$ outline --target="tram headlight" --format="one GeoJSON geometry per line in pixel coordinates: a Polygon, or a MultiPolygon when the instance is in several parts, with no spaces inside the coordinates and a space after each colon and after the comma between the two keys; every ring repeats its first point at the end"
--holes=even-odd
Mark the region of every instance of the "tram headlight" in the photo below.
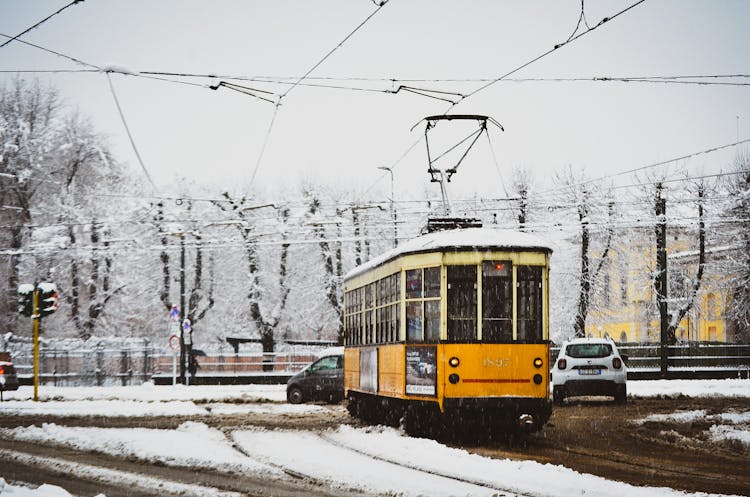
{"type": "Polygon", "coordinates": [[[449,377],[448,379],[451,384],[457,384],[460,380],[460,379],[459,375],[454,373],[454,374],[449,375],[449,377]]]}
{"type": "Polygon", "coordinates": [[[541,368],[543,365],[543,360],[540,358],[538,357],[534,359],[533,362],[534,367],[539,368],[541,368]]]}
{"type": "Polygon", "coordinates": [[[540,385],[541,384],[543,380],[542,375],[538,374],[537,374],[533,376],[533,381],[536,385],[540,385]]]}
{"type": "Polygon", "coordinates": [[[448,364],[452,367],[458,367],[460,363],[460,361],[458,357],[457,357],[454,356],[449,359],[448,364]]]}

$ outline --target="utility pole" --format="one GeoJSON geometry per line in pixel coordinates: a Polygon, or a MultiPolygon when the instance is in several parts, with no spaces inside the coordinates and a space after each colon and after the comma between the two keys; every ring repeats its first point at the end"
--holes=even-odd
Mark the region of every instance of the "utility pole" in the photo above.
{"type": "Polygon", "coordinates": [[[657,302],[660,318],[660,374],[662,378],[667,378],[668,374],[668,345],[670,344],[669,331],[668,296],[667,254],[666,247],[666,203],[663,192],[663,186],[661,182],[656,185],[656,202],[655,206],[656,222],[655,232],[656,236],[656,264],[657,262],[655,285],[657,302]]]}
{"type": "Polygon", "coordinates": [[[180,330],[180,376],[182,384],[186,384],[186,369],[185,365],[186,359],[185,334],[184,327],[182,324],[187,317],[187,311],[185,305],[185,234],[183,230],[178,236],[180,237],[180,307],[181,311],[180,330]]]}
{"type": "Polygon", "coordinates": [[[39,371],[39,344],[40,322],[40,314],[39,307],[40,293],[37,282],[35,283],[32,297],[33,321],[33,375],[34,379],[33,388],[33,401],[38,401],[39,371]]]}

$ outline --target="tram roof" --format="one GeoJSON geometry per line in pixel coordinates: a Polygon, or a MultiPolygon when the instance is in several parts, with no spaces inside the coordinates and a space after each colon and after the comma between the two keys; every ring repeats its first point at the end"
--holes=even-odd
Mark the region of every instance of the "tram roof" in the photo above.
{"type": "Polygon", "coordinates": [[[352,278],[400,256],[412,254],[439,251],[462,251],[515,250],[535,250],[552,253],[552,249],[550,245],[537,236],[526,233],[504,229],[484,228],[467,228],[439,231],[419,236],[400,244],[399,246],[365,263],[354,268],[345,275],[345,279],[352,278]]]}

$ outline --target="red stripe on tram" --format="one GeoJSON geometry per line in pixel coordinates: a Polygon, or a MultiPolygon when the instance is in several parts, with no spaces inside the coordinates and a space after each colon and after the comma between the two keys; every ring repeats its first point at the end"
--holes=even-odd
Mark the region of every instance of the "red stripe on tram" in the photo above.
{"type": "Polygon", "coordinates": [[[463,379],[462,382],[465,383],[528,383],[531,381],[528,379],[463,379]]]}

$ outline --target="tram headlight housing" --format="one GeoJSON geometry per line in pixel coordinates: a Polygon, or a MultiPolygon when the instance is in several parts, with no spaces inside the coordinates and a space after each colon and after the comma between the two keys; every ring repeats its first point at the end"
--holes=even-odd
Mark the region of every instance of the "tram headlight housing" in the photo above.
{"type": "Polygon", "coordinates": [[[455,374],[450,374],[448,379],[450,383],[455,385],[455,384],[459,383],[460,379],[459,375],[455,374]]]}
{"type": "Polygon", "coordinates": [[[538,357],[534,359],[533,362],[534,367],[539,368],[541,368],[543,365],[543,360],[540,358],[538,357]]]}
{"type": "Polygon", "coordinates": [[[454,356],[449,359],[448,363],[451,367],[455,368],[459,366],[460,362],[459,358],[455,356],[454,356]]]}

